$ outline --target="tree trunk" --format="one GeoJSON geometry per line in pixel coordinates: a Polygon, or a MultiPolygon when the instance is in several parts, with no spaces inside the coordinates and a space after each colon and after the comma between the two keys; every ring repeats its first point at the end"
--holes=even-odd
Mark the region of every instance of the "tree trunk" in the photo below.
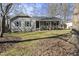
{"type": "Polygon", "coordinates": [[[2,19],[2,28],[1,33],[1,37],[3,37],[3,35],[5,32],[5,14],[2,19]]]}
{"type": "Polygon", "coordinates": [[[72,38],[70,39],[70,43],[71,42],[76,45],[78,49],[78,54],[79,52],[79,4],[74,4],[75,6],[74,11],[73,18],[72,22],[73,20],[72,32],[72,38]]]}
{"type": "Polygon", "coordinates": [[[8,26],[9,31],[7,32],[11,33],[11,20],[8,26]]]}

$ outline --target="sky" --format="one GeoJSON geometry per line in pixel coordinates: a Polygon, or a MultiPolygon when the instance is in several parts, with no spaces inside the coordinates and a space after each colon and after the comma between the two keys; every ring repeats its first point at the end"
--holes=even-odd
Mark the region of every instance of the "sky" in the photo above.
{"type": "MultiPolygon", "coordinates": [[[[13,11],[14,14],[19,13],[23,13],[27,15],[34,16],[48,16],[49,12],[48,13],[49,7],[48,5],[50,4],[46,3],[18,3],[20,4],[16,4],[15,10],[17,11],[13,11]]],[[[68,19],[72,19],[73,9],[73,4],[69,3],[68,5],[67,18],[68,19]]],[[[62,13],[61,11],[60,16],[62,13]]],[[[63,14],[62,17],[60,18],[63,18],[63,14]]],[[[60,7],[59,8],[60,10],[60,7]]],[[[12,14],[12,13],[11,12],[11,14],[12,14]]]]}
{"type": "Polygon", "coordinates": [[[45,16],[48,14],[48,4],[42,3],[43,4],[39,3],[34,3],[36,4],[29,4],[23,5],[26,7],[27,11],[28,14],[31,15],[35,15],[42,16],[40,15],[45,16]]]}
{"type": "Polygon", "coordinates": [[[15,11],[19,13],[22,12],[25,14],[32,16],[37,16],[35,15],[40,16],[46,16],[48,13],[48,4],[46,3],[21,3],[23,4],[19,3],[21,4],[17,4],[16,8],[18,8],[16,10],[18,11],[15,11]]]}

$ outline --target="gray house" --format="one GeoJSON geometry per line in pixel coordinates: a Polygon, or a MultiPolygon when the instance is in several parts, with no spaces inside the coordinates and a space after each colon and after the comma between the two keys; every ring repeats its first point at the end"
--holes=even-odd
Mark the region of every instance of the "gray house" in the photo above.
{"type": "Polygon", "coordinates": [[[26,17],[25,16],[23,17],[19,17],[12,21],[11,22],[11,31],[13,32],[17,32],[18,31],[23,32],[28,31],[26,32],[31,31],[44,30],[52,30],[61,28],[62,20],[60,18],[54,17],[28,17],[30,16],[26,17]]]}

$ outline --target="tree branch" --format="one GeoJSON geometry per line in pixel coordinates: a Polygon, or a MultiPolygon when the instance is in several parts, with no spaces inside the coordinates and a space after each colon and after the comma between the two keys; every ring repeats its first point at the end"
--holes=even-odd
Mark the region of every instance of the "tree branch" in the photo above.
{"type": "Polygon", "coordinates": [[[0,8],[3,15],[4,13],[4,9],[3,11],[2,3],[0,3],[0,8]]]}
{"type": "Polygon", "coordinates": [[[5,10],[5,14],[7,14],[12,6],[14,4],[11,3],[7,5],[5,10]]]}

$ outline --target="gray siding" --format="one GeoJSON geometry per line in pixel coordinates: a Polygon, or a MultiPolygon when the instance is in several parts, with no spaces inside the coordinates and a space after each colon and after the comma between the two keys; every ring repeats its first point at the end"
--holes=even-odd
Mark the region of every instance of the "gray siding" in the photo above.
{"type": "Polygon", "coordinates": [[[57,18],[47,19],[35,18],[19,18],[17,19],[12,22],[11,23],[11,31],[13,32],[18,31],[23,32],[34,31],[38,30],[36,28],[36,21],[59,21],[61,25],[62,21],[61,20],[57,18]],[[27,22],[28,20],[31,24],[31,26],[25,26],[25,22],[27,22]],[[17,26],[16,27],[15,22],[18,22],[16,21],[21,22],[21,26],[17,26]]]}
{"type": "Polygon", "coordinates": [[[11,30],[12,32],[17,31],[30,31],[35,30],[35,21],[32,21],[31,18],[19,18],[15,20],[11,23],[11,30]],[[16,27],[15,22],[19,21],[21,22],[21,26],[17,26],[16,27]],[[28,20],[31,24],[31,26],[25,26],[25,22],[28,22],[28,20]]]}

